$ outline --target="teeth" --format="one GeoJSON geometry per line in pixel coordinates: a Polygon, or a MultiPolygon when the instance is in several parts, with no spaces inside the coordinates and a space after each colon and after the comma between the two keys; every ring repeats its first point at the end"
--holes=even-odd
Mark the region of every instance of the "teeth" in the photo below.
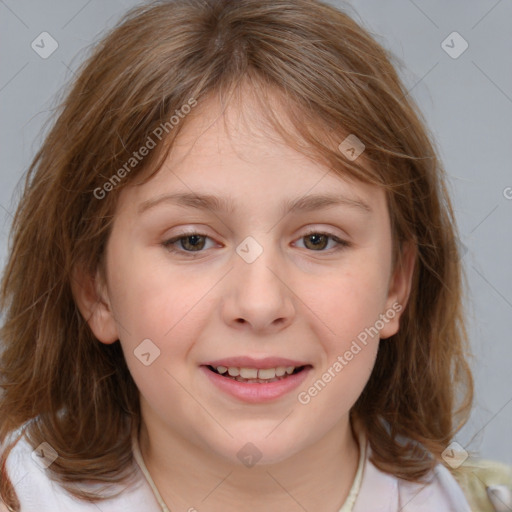
{"type": "Polygon", "coordinates": [[[262,369],[258,370],[258,378],[261,379],[271,379],[275,378],[276,374],[276,369],[272,368],[268,368],[270,369],[262,369]]]}
{"type": "Polygon", "coordinates": [[[275,373],[276,377],[278,377],[283,376],[286,372],[286,368],[284,367],[277,367],[275,373]]]}
{"type": "Polygon", "coordinates": [[[254,368],[240,368],[240,372],[239,373],[242,378],[247,379],[254,379],[258,377],[258,369],[254,368]]]}
{"type": "Polygon", "coordinates": [[[296,368],[294,366],[263,369],[217,366],[216,369],[219,374],[227,374],[232,377],[244,379],[253,380],[259,379],[260,380],[272,380],[277,378],[275,377],[282,377],[286,374],[291,375],[296,368]]]}

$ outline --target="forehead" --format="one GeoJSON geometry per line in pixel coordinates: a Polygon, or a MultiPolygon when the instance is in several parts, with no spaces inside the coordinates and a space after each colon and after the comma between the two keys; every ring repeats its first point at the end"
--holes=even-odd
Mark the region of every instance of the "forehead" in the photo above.
{"type": "MultiPolygon", "coordinates": [[[[150,180],[141,186],[122,191],[130,196],[130,203],[142,204],[164,193],[215,195],[223,197],[236,197],[238,202],[249,201],[257,197],[268,202],[286,197],[295,198],[311,194],[338,194],[362,203],[385,201],[383,191],[375,186],[351,179],[348,174],[341,175],[324,165],[289,146],[273,128],[261,110],[261,104],[249,95],[243,103],[234,101],[224,109],[215,97],[199,104],[187,117],[164,164],[150,180]]],[[[277,100],[271,107],[280,118],[286,125],[288,117],[277,100]]]]}

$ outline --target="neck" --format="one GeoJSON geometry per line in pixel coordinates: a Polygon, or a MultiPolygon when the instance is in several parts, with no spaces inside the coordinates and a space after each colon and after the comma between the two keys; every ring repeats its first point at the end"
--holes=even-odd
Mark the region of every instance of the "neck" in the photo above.
{"type": "Polygon", "coordinates": [[[139,444],[144,461],[161,496],[171,511],[184,511],[218,512],[235,509],[240,512],[250,512],[260,509],[270,512],[286,510],[319,510],[331,512],[338,512],[348,495],[356,473],[359,455],[359,448],[347,418],[338,424],[321,439],[278,463],[248,467],[232,462],[212,451],[201,447],[173,431],[160,425],[142,422],[139,444]]]}

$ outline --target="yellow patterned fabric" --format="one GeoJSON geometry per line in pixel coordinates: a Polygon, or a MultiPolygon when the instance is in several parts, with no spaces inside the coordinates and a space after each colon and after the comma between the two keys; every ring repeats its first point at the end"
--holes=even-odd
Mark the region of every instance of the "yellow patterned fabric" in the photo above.
{"type": "Polygon", "coordinates": [[[454,477],[455,477],[462,489],[470,505],[473,512],[496,512],[502,510],[512,510],[512,503],[503,503],[497,496],[494,500],[498,502],[498,506],[494,505],[489,497],[487,488],[494,486],[504,486],[503,491],[510,496],[512,493],[512,467],[496,461],[473,459],[468,459],[460,468],[451,471],[454,477]]]}

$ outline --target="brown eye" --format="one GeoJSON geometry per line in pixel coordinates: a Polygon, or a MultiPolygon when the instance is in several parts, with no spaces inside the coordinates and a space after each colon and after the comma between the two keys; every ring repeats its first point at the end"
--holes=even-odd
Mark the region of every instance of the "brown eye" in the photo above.
{"type": "Polygon", "coordinates": [[[201,235],[192,235],[184,237],[179,239],[182,248],[188,251],[194,251],[203,249],[205,245],[205,237],[201,235]]]}
{"type": "Polygon", "coordinates": [[[175,253],[180,253],[183,255],[195,256],[195,253],[200,254],[205,248],[208,240],[212,240],[208,236],[196,233],[187,234],[185,233],[163,242],[162,245],[169,251],[175,253]]]}
{"type": "Polygon", "coordinates": [[[297,240],[300,245],[304,244],[303,248],[314,252],[329,253],[336,251],[341,250],[350,246],[350,243],[340,239],[334,235],[327,232],[322,232],[312,231],[307,233],[297,240]]]}
{"type": "Polygon", "coordinates": [[[324,234],[314,233],[303,237],[305,241],[305,246],[309,249],[318,250],[322,250],[326,248],[330,237],[324,234]]]}

